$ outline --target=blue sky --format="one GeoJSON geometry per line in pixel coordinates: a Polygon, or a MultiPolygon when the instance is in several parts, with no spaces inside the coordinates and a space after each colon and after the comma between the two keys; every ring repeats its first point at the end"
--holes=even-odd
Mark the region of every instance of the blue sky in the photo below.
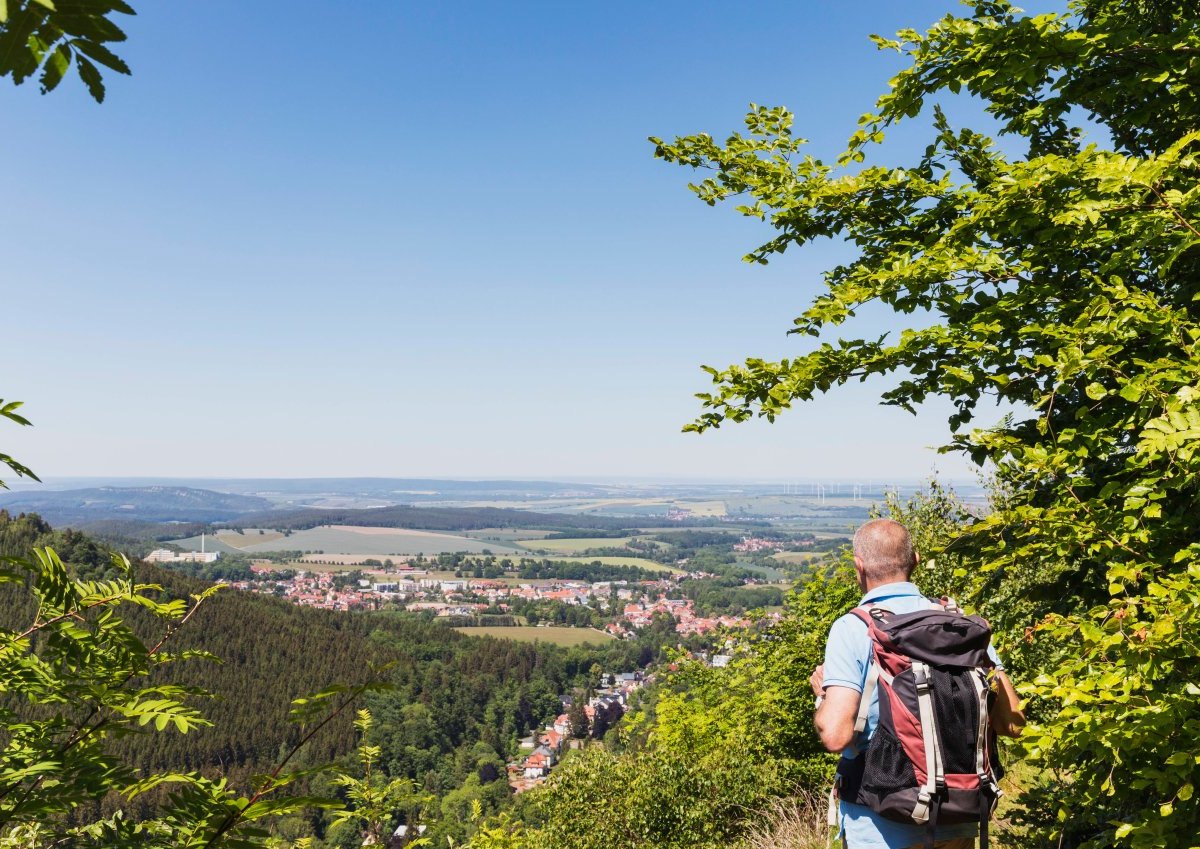
{"type": "MultiPolygon", "coordinates": [[[[647,136],[735,130],[749,102],[787,105],[817,155],[831,156],[898,66],[895,55],[877,53],[866,36],[927,24],[958,5],[950,2],[558,3],[256,2],[142,2],[122,51],[135,76],[109,79],[109,101],[96,107],[75,78],[44,98],[33,85],[0,87],[8,164],[0,173],[6,368],[0,396],[24,400],[34,429],[6,428],[2,447],[45,475],[587,477],[687,478],[922,477],[936,466],[952,478],[972,479],[964,464],[927,450],[945,438],[945,406],[916,417],[876,405],[879,383],[844,388],[777,421],[742,424],[699,437],[679,431],[700,409],[691,394],[708,388],[699,366],[794,354],[806,343],[784,335],[841,249],[816,247],[762,269],[739,258],[770,233],[724,208],[708,209],[685,189],[690,173],[654,160],[647,136]]],[[[863,317],[862,333],[885,330],[895,319],[878,312],[863,317]]],[[[897,155],[923,141],[916,127],[899,138],[897,155]]]]}

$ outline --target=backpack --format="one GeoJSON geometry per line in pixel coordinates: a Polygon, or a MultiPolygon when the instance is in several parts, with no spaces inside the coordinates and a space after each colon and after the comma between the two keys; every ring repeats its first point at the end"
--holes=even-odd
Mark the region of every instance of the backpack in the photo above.
{"type": "Polygon", "coordinates": [[[837,793],[843,800],[862,805],[891,820],[928,826],[926,846],[933,847],[937,823],[980,822],[980,849],[988,849],[987,823],[1001,793],[997,782],[1001,774],[989,718],[995,698],[988,676],[994,665],[988,654],[992,630],[984,618],[964,614],[951,599],[943,598],[921,611],[896,615],[880,607],[850,611],[866,624],[874,651],[855,724],[856,734],[865,729],[873,692],[879,691],[879,722],[863,753],[839,763],[837,793]]]}

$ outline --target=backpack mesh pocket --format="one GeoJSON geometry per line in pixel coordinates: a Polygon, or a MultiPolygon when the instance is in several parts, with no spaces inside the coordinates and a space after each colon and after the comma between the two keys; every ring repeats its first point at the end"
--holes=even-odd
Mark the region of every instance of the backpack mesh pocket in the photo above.
{"type": "Polygon", "coordinates": [[[976,772],[975,757],[976,737],[979,718],[979,707],[978,696],[971,681],[974,671],[969,669],[941,669],[935,668],[930,671],[936,720],[945,773],[972,774],[976,772]]]}
{"type": "Polygon", "coordinates": [[[864,789],[882,797],[900,790],[915,787],[917,783],[913,766],[901,744],[888,727],[882,723],[871,738],[866,753],[862,785],[864,789]]]}

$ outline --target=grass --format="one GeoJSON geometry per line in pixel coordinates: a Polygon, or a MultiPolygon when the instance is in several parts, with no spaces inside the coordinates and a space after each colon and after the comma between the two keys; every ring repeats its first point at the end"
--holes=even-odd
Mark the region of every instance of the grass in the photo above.
{"type": "Polygon", "coordinates": [[[808,791],[800,791],[796,796],[774,800],[762,814],[751,819],[752,824],[747,834],[737,845],[737,849],[827,849],[830,829],[826,822],[826,800],[816,793],[808,791]]]}
{"type": "Polygon", "coordinates": [[[545,642],[566,647],[607,642],[614,639],[611,635],[595,629],[577,628],[558,626],[539,627],[533,626],[481,626],[479,627],[457,627],[453,630],[472,636],[483,636],[514,640],[524,642],[545,642]]]}

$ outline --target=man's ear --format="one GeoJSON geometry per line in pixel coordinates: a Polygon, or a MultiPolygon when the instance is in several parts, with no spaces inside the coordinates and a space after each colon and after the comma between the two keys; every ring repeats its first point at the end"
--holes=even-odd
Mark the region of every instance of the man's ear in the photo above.
{"type": "Polygon", "coordinates": [[[866,587],[866,583],[864,569],[864,565],[862,560],[859,556],[855,555],[854,560],[856,575],[860,588],[865,591],[866,587]]]}

